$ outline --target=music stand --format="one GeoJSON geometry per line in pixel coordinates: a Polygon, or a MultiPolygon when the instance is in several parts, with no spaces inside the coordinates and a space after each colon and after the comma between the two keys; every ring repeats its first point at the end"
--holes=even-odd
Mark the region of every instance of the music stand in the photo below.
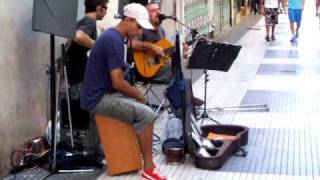
{"type": "Polygon", "coordinates": [[[196,44],[189,61],[188,68],[193,69],[204,69],[204,76],[205,74],[204,83],[205,87],[204,88],[204,105],[203,112],[199,119],[203,119],[201,123],[203,123],[204,119],[209,119],[220,125],[220,123],[214,119],[210,117],[207,113],[207,84],[209,80],[207,70],[228,71],[231,66],[238,55],[241,48],[241,46],[223,43],[219,43],[210,41],[203,39],[199,39],[196,44]]]}

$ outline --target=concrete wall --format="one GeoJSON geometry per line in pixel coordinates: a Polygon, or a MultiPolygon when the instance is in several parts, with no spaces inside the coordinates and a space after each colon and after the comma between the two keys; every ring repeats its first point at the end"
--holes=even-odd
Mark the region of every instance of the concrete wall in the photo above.
{"type": "MultiPolygon", "coordinates": [[[[176,24],[173,20],[167,19],[162,22],[162,27],[165,29],[167,38],[170,41],[174,41],[175,39],[175,32],[178,31],[176,24]]],[[[173,1],[166,1],[162,0],[161,3],[161,12],[167,15],[171,15],[175,16],[176,14],[176,3],[173,1]]]]}
{"type": "MultiPolygon", "coordinates": [[[[7,174],[10,167],[9,163],[9,159],[12,149],[20,147],[27,139],[39,136],[44,134],[47,122],[48,84],[47,66],[50,60],[49,35],[45,33],[37,32],[32,31],[32,20],[33,0],[24,0],[14,1],[0,0],[0,19],[1,25],[0,32],[0,178],[7,174]]],[[[56,54],[59,55],[59,43],[64,42],[66,39],[56,38],[56,54]]]]}

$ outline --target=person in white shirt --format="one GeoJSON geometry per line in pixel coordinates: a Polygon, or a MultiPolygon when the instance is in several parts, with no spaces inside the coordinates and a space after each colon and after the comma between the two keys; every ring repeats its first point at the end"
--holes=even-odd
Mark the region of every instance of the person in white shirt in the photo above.
{"type": "Polygon", "coordinates": [[[275,34],[274,36],[275,27],[278,22],[278,0],[260,0],[260,6],[262,14],[264,14],[265,18],[266,34],[265,39],[266,41],[275,40],[275,34]],[[271,30],[271,38],[270,35],[270,28],[271,30]]]}

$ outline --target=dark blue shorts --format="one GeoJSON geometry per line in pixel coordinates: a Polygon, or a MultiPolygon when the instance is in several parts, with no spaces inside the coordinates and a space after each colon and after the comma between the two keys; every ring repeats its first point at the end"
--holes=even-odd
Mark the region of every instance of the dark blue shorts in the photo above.
{"type": "Polygon", "coordinates": [[[301,21],[302,11],[301,9],[290,9],[289,7],[288,12],[290,23],[291,23],[295,22],[300,24],[301,21]]]}

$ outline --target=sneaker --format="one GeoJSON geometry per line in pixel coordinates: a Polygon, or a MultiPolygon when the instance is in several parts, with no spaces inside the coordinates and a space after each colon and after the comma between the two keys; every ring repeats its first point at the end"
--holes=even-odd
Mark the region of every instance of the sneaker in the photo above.
{"type": "Polygon", "coordinates": [[[152,168],[143,172],[141,175],[141,179],[144,180],[166,180],[168,179],[164,176],[160,174],[159,170],[155,167],[153,168],[152,168]]]}
{"type": "Polygon", "coordinates": [[[291,42],[295,42],[296,40],[296,35],[292,35],[292,37],[290,41],[291,42]]]}
{"type": "Polygon", "coordinates": [[[265,38],[266,41],[270,41],[270,38],[267,34],[265,38]]]}
{"type": "Polygon", "coordinates": [[[272,41],[276,40],[275,36],[273,35],[272,34],[271,39],[272,41]]]}

